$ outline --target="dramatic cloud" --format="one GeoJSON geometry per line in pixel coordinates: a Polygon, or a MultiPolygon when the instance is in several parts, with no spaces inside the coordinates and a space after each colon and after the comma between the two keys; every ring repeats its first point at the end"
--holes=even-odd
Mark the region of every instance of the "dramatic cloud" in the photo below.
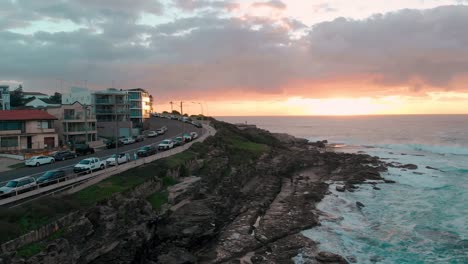
{"type": "Polygon", "coordinates": [[[262,2],[256,2],[251,5],[254,7],[266,7],[276,9],[286,9],[287,6],[282,1],[278,0],[270,0],[272,1],[262,2]]]}
{"type": "Polygon", "coordinates": [[[233,10],[239,7],[239,4],[234,2],[228,1],[220,1],[198,0],[175,0],[176,5],[180,8],[186,11],[193,11],[199,9],[209,8],[218,9],[229,10],[233,10]]]}
{"type": "MultiPolygon", "coordinates": [[[[169,20],[152,25],[141,23],[142,13],[157,15],[167,8],[156,1],[145,0],[133,1],[93,1],[89,0],[71,1],[19,1],[2,4],[0,14],[12,17],[0,20],[0,35],[1,49],[0,80],[24,80],[26,88],[55,90],[58,80],[85,82],[95,88],[109,87],[113,83],[117,88],[138,87],[146,88],[156,95],[157,101],[173,98],[244,98],[249,95],[270,97],[279,96],[304,96],[315,97],[421,93],[429,91],[467,90],[468,70],[468,36],[465,29],[468,24],[468,6],[448,6],[425,10],[406,10],[374,16],[364,20],[355,20],[342,18],[308,27],[296,19],[283,17],[279,18],[207,14],[169,20]],[[70,20],[84,27],[77,30],[56,33],[40,31],[29,34],[15,33],[4,29],[37,22],[44,18],[70,20]]],[[[183,1],[176,1],[177,7],[188,11],[206,8],[230,8],[225,1],[183,1]]],[[[278,8],[286,8],[280,1],[263,2],[278,8]]]]}

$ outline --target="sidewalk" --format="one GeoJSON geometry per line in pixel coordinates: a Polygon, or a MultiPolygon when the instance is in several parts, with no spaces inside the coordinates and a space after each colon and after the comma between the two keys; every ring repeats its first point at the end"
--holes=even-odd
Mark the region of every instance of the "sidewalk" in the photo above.
{"type": "Polygon", "coordinates": [[[13,169],[15,168],[9,168],[9,166],[16,164],[20,164],[24,163],[24,161],[16,160],[17,159],[12,159],[8,158],[0,157],[0,172],[8,171],[13,169]]]}

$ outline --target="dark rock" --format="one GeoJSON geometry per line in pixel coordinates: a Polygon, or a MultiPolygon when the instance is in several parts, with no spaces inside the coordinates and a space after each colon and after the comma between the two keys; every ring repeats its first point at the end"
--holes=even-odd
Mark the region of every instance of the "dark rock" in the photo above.
{"type": "Polygon", "coordinates": [[[356,205],[360,210],[363,206],[364,207],[366,206],[362,203],[358,201],[357,200],[356,205]]]}
{"type": "Polygon", "coordinates": [[[392,180],[390,180],[384,179],[384,182],[387,183],[396,183],[396,181],[392,180]]]}
{"type": "Polygon", "coordinates": [[[322,251],[318,253],[318,254],[315,258],[319,261],[325,263],[348,263],[342,256],[329,252],[322,251]]]}
{"type": "Polygon", "coordinates": [[[337,185],[335,189],[337,190],[335,191],[341,192],[345,192],[346,189],[344,185],[337,185]]]}
{"type": "Polygon", "coordinates": [[[418,166],[414,164],[406,164],[399,167],[402,168],[412,170],[418,169],[418,166]]]}
{"type": "Polygon", "coordinates": [[[425,173],[417,172],[413,172],[413,174],[418,175],[423,175],[425,173]]]}
{"type": "Polygon", "coordinates": [[[381,190],[379,187],[375,186],[373,186],[373,189],[376,190],[381,190]]]}
{"type": "Polygon", "coordinates": [[[427,169],[436,170],[437,171],[441,171],[441,170],[430,166],[426,166],[427,169]]]}

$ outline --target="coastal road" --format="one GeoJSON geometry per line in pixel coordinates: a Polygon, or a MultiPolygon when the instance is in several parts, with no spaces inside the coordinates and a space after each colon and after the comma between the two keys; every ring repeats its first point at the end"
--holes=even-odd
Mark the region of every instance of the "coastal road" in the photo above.
{"type": "Polygon", "coordinates": [[[76,157],[78,158],[62,161],[58,161],[53,164],[49,164],[38,167],[26,167],[3,172],[0,173],[0,182],[4,182],[9,180],[27,176],[37,177],[50,170],[61,169],[67,173],[71,173],[73,166],[79,162],[82,159],[89,157],[97,157],[101,159],[105,159],[114,154],[119,153],[130,153],[133,158],[133,153],[143,146],[151,144],[157,144],[161,141],[168,138],[173,138],[184,133],[196,132],[201,136],[202,129],[180,121],[167,119],[163,118],[153,117],[150,120],[150,130],[155,130],[163,126],[167,126],[168,129],[165,134],[152,138],[147,138],[142,142],[121,146],[123,147],[102,150],[90,155],[76,157]]]}

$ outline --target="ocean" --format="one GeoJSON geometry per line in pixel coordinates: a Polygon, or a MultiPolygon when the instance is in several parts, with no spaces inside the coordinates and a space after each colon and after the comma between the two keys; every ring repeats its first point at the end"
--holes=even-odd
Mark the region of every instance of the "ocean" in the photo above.
{"type": "MultiPolygon", "coordinates": [[[[396,184],[381,184],[377,186],[382,190],[374,190],[371,185],[361,185],[357,191],[338,193],[331,182],[330,193],[317,206],[325,214],[321,218],[322,225],[303,232],[304,235],[320,243],[318,248],[342,255],[350,262],[363,263],[468,263],[468,115],[408,115],[406,116],[357,116],[335,117],[216,117],[226,122],[255,124],[259,127],[274,132],[286,133],[314,141],[325,139],[336,146],[336,151],[355,153],[363,151],[371,155],[395,162],[417,164],[418,170],[405,170],[394,168],[383,174],[384,178],[396,181],[396,184]],[[366,206],[360,209],[356,205],[357,200],[366,206]]],[[[296,263],[302,263],[300,255],[295,258],[296,263]]]]}

